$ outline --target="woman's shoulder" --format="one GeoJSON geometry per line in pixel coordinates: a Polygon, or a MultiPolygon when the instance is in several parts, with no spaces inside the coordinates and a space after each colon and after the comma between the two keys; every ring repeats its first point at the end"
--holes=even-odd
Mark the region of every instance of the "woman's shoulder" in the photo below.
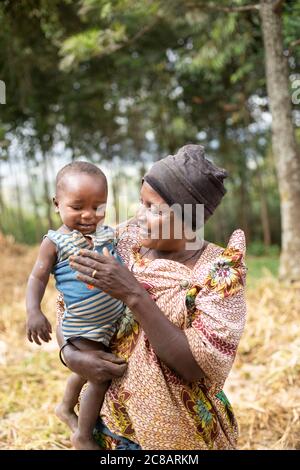
{"type": "Polygon", "coordinates": [[[222,296],[226,297],[232,294],[245,284],[246,273],[247,269],[245,265],[246,244],[245,235],[241,229],[237,229],[232,233],[226,246],[224,247],[210,243],[210,251],[208,255],[203,284],[205,285],[208,290],[207,292],[212,291],[219,292],[222,296]]]}
{"type": "Polygon", "coordinates": [[[231,248],[239,250],[245,257],[246,251],[246,240],[245,236],[244,231],[240,229],[236,229],[232,234],[229,239],[229,240],[228,244],[226,249],[231,248]]]}
{"type": "Polygon", "coordinates": [[[239,252],[244,259],[246,252],[246,241],[244,232],[240,229],[236,229],[230,236],[227,243],[225,247],[209,241],[208,246],[211,250],[212,259],[219,256],[224,254],[224,252],[227,253],[239,252]]]}

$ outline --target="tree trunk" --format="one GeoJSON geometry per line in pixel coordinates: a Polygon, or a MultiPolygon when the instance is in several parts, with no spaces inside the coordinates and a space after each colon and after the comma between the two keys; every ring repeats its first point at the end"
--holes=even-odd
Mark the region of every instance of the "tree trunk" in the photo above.
{"type": "Polygon", "coordinates": [[[35,239],[36,243],[40,242],[40,240],[42,232],[42,221],[39,212],[38,203],[35,191],[35,182],[31,174],[30,169],[29,157],[24,153],[24,161],[26,173],[28,188],[32,206],[35,220],[35,239]]]}
{"type": "Polygon", "coordinates": [[[282,234],[282,247],[279,272],[280,278],[290,281],[300,280],[300,159],[297,148],[292,116],[291,98],[289,91],[288,65],[287,60],[283,54],[282,23],[281,12],[273,12],[274,0],[260,0],[260,10],[265,50],[266,77],[270,111],[272,115],[272,147],[275,158],[280,197],[282,234]]]}
{"type": "Polygon", "coordinates": [[[263,179],[261,168],[256,158],[257,170],[257,175],[259,191],[260,199],[260,207],[261,221],[263,232],[264,246],[268,248],[271,244],[271,236],[270,221],[269,214],[268,205],[263,179]]]}
{"type": "Polygon", "coordinates": [[[5,206],[3,194],[2,181],[3,177],[0,172],[0,208],[1,214],[3,210],[4,212],[5,206]]]}
{"type": "Polygon", "coordinates": [[[23,209],[22,202],[22,198],[18,179],[17,172],[13,166],[11,160],[9,160],[9,164],[11,175],[14,175],[14,180],[15,198],[17,214],[17,221],[15,220],[12,226],[12,230],[13,229],[18,227],[19,231],[18,236],[19,234],[19,240],[21,241],[25,241],[25,226],[23,209]]]}
{"type": "Polygon", "coordinates": [[[111,182],[113,197],[115,213],[115,219],[116,217],[115,223],[117,227],[120,223],[120,214],[119,195],[119,191],[120,181],[117,173],[112,172],[111,182]]]}
{"type": "Polygon", "coordinates": [[[53,228],[54,224],[52,214],[52,202],[50,199],[49,189],[48,174],[48,159],[45,151],[43,154],[43,176],[44,196],[44,200],[46,207],[46,216],[48,223],[49,228],[53,228]]]}
{"type": "Polygon", "coordinates": [[[249,221],[249,213],[250,203],[246,186],[246,175],[241,173],[240,175],[241,179],[239,191],[239,202],[240,206],[239,215],[240,224],[245,234],[246,239],[248,243],[251,241],[251,229],[249,221]]]}
{"type": "Polygon", "coordinates": [[[3,177],[0,172],[0,233],[5,227],[5,221],[6,209],[3,194],[2,181],[3,177]]]}
{"type": "Polygon", "coordinates": [[[216,214],[212,224],[214,235],[214,242],[221,245],[225,243],[228,238],[228,234],[226,230],[225,223],[225,214],[224,203],[221,210],[216,214]]]}

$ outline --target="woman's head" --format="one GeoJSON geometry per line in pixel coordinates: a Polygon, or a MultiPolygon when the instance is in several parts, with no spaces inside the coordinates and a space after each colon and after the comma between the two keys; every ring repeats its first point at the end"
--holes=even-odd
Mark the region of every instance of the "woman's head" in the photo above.
{"type": "Polygon", "coordinates": [[[172,236],[181,237],[184,245],[186,241],[186,230],[190,233],[199,230],[212,214],[221,201],[226,192],[223,182],[227,175],[226,171],[219,168],[205,158],[204,146],[196,145],[186,145],[179,150],[175,156],[171,155],[155,163],[145,176],[141,192],[141,199],[143,204],[147,203],[149,207],[156,204],[164,205],[164,213],[156,215],[156,221],[148,214],[146,226],[148,231],[147,236],[153,240],[144,240],[142,244],[153,247],[159,243],[169,251],[170,244],[174,243],[172,236]],[[166,217],[167,211],[165,207],[169,208],[170,232],[170,238],[161,240],[162,228],[168,219],[166,217]],[[161,227],[154,235],[152,225],[161,227]]]}
{"type": "Polygon", "coordinates": [[[105,217],[105,207],[107,199],[107,182],[106,177],[102,171],[96,166],[87,162],[75,161],[62,168],[58,173],[56,179],[56,194],[53,199],[57,212],[59,212],[62,222],[71,230],[77,229],[84,234],[89,234],[95,232],[97,225],[105,217]]]}

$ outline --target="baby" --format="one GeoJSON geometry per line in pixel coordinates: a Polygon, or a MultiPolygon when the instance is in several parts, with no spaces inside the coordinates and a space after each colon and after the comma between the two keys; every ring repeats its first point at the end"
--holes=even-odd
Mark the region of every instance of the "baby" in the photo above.
{"type": "MultiPolygon", "coordinates": [[[[57,231],[49,230],[42,242],[38,256],[28,281],[26,298],[27,318],[27,339],[40,345],[42,340],[46,342],[50,339],[51,325],[41,310],[41,303],[49,279],[50,273],[54,274],[57,288],[63,295],[66,309],[62,320],[62,331],[65,341],[72,338],[72,344],[83,350],[101,350],[106,349],[116,329],[116,324],[124,309],[123,303],[96,288],[85,284],[76,278],[76,272],[71,269],[68,258],[84,248],[92,249],[102,253],[105,246],[109,253],[118,259],[114,252],[114,233],[112,229],[101,224],[104,219],[104,209],[107,199],[107,181],[103,172],[91,163],[76,161],[65,166],[58,172],[56,180],[56,195],[54,199],[55,209],[60,215],[63,224],[57,231]]],[[[98,384],[89,382],[81,400],[78,420],[74,410],[85,380],[73,372],[68,381],[62,402],[56,409],[56,413],[60,419],[69,425],[73,432],[72,442],[76,449],[99,449],[92,436],[94,426],[100,411],[108,383],[98,384]]]]}

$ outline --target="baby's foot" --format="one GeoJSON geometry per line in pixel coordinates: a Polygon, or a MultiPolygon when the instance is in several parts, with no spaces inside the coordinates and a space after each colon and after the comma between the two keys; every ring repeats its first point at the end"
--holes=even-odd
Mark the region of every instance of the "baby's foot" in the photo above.
{"type": "Polygon", "coordinates": [[[71,410],[62,403],[61,403],[56,406],[55,411],[56,416],[63,422],[68,425],[71,430],[71,431],[75,432],[77,428],[78,424],[78,418],[74,410],[71,410]]]}
{"type": "Polygon", "coordinates": [[[98,446],[93,438],[88,436],[83,436],[78,429],[77,429],[71,438],[72,445],[74,446],[76,450],[100,450],[100,447],[98,446]]]}

